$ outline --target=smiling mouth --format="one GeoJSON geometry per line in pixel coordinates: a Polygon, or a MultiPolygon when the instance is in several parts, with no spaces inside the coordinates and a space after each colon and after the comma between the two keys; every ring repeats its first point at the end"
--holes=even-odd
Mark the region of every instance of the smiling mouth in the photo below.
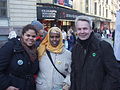
{"type": "Polygon", "coordinates": [[[81,37],[85,37],[87,35],[81,35],[81,37]]]}
{"type": "Polygon", "coordinates": [[[56,44],[56,42],[53,42],[53,44],[56,44]]]}
{"type": "Polygon", "coordinates": [[[31,44],[34,42],[30,41],[27,43],[31,44]]]}

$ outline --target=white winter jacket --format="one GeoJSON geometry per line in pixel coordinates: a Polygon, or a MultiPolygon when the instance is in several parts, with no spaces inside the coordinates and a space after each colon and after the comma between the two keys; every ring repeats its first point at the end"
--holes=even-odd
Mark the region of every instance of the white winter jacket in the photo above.
{"type": "Polygon", "coordinates": [[[63,85],[63,83],[66,83],[70,85],[70,74],[71,68],[70,70],[71,62],[71,52],[66,49],[63,49],[63,52],[59,54],[52,53],[50,52],[52,59],[55,65],[59,71],[65,75],[66,75],[66,78],[65,78],[55,69],[50,60],[48,56],[46,55],[48,54],[43,55],[39,63],[39,67],[40,71],[39,70],[38,76],[36,80],[37,84],[36,85],[37,89],[35,90],[58,90],[62,89],[63,85]]]}

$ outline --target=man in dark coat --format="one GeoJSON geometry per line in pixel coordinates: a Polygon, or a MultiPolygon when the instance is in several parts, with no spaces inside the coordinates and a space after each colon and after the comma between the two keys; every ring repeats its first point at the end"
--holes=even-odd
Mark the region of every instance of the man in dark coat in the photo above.
{"type": "Polygon", "coordinates": [[[118,89],[119,85],[118,86],[120,75],[118,67],[119,67],[113,52],[113,50],[111,46],[108,42],[101,40],[95,37],[94,32],[93,34],[92,26],[91,22],[92,22],[88,17],[84,16],[80,16],[76,18],[75,22],[75,26],[77,31],[78,37],[77,42],[72,51],[72,61],[71,70],[72,68],[71,75],[71,85],[70,90],[120,90],[118,89]]]}

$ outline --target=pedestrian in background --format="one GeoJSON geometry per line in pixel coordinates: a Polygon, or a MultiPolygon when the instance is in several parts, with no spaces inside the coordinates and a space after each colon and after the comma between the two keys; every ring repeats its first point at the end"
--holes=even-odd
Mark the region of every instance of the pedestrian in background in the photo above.
{"type": "Polygon", "coordinates": [[[68,39],[68,50],[71,51],[72,51],[72,47],[73,49],[75,42],[76,44],[76,37],[72,29],[69,29],[69,33],[68,37],[67,41],[68,39]]]}
{"type": "Polygon", "coordinates": [[[70,82],[70,74],[71,68],[70,70],[71,60],[71,52],[66,49],[65,48],[63,43],[62,34],[61,30],[57,27],[54,27],[50,28],[47,35],[38,48],[39,64],[39,70],[40,68],[38,75],[36,82],[37,82],[37,90],[69,90],[70,82]]]}
{"type": "Polygon", "coordinates": [[[115,29],[112,33],[112,35],[113,47],[114,47],[115,35],[115,29]]]}
{"type": "Polygon", "coordinates": [[[8,37],[8,41],[9,40],[13,38],[17,38],[17,33],[16,32],[12,30],[12,32],[11,30],[8,37]]]}
{"type": "Polygon", "coordinates": [[[65,29],[62,29],[62,33],[63,43],[65,43],[65,41],[67,38],[67,33],[63,30],[65,29]]]}
{"type": "Polygon", "coordinates": [[[100,31],[99,33],[96,27],[94,30],[94,32],[95,36],[99,39],[101,39],[101,36],[100,31]]]}
{"type": "Polygon", "coordinates": [[[8,41],[5,45],[0,48],[0,90],[36,90],[36,87],[34,77],[33,77],[36,72],[37,74],[38,68],[39,70],[37,55],[37,49],[35,48],[35,44],[37,32],[33,25],[29,24],[23,28],[22,33],[20,40],[19,40],[16,38],[14,38],[8,41]]]}
{"type": "Polygon", "coordinates": [[[68,49],[68,43],[67,38],[67,34],[63,28],[62,31],[62,35],[63,43],[65,48],[68,49]]]}
{"type": "Polygon", "coordinates": [[[119,90],[118,87],[120,86],[119,82],[120,74],[118,66],[118,64],[114,55],[113,50],[110,44],[107,42],[103,40],[100,40],[96,37],[95,36],[92,29],[92,22],[88,17],[84,16],[78,16],[75,21],[75,26],[77,31],[78,37],[77,42],[75,46],[72,51],[72,57],[71,74],[71,86],[70,90],[119,90]]]}
{"type": "Polygon", "coordinates": [[[48,32],[44,30],[44,25],[40,22],[36,20],[32,21],[31,23],[36,29],[38,31],[36,39],[36,45],[38,48],[39,45],[45,37],[47,33],[48,32]]]}

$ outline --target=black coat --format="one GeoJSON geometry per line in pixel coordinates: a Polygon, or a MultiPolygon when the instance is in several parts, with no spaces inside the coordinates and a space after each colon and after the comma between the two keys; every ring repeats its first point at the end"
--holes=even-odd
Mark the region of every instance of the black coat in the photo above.
{"type": "Polygon", "coordinates": [[[113,50],[110,44],[105,41],[97,40],[99,39],[95,38],[94,34],[92,34],[90,40],[89,38],[87,46],[84,46],[87,48],[83,48],[83,46],[81,44],[79,39],[78,38],[77,43],[73,49],[72,54],[72,59],[71,70],[72,68],[71,75],[71,86],[70,90],[118,90],[118,81],[120,77],[119,66],[114,55],[113,50]]]}
{"type": "Polygon", "coordinates": [[[34,62],[30,61],[30,59],[28,55],[22,46],[19,40],[15,39],[9,41],[1,48],[0,49],[0,90],[5,90],[6,88],[10,86],[14,86],[15,87],[20,89],[18,90],[35,90],[35,81],[33,76],[36,72],[37,73],[39,67],[37,66],[39,65],[38,62],[37,58],[34,62]]]}

